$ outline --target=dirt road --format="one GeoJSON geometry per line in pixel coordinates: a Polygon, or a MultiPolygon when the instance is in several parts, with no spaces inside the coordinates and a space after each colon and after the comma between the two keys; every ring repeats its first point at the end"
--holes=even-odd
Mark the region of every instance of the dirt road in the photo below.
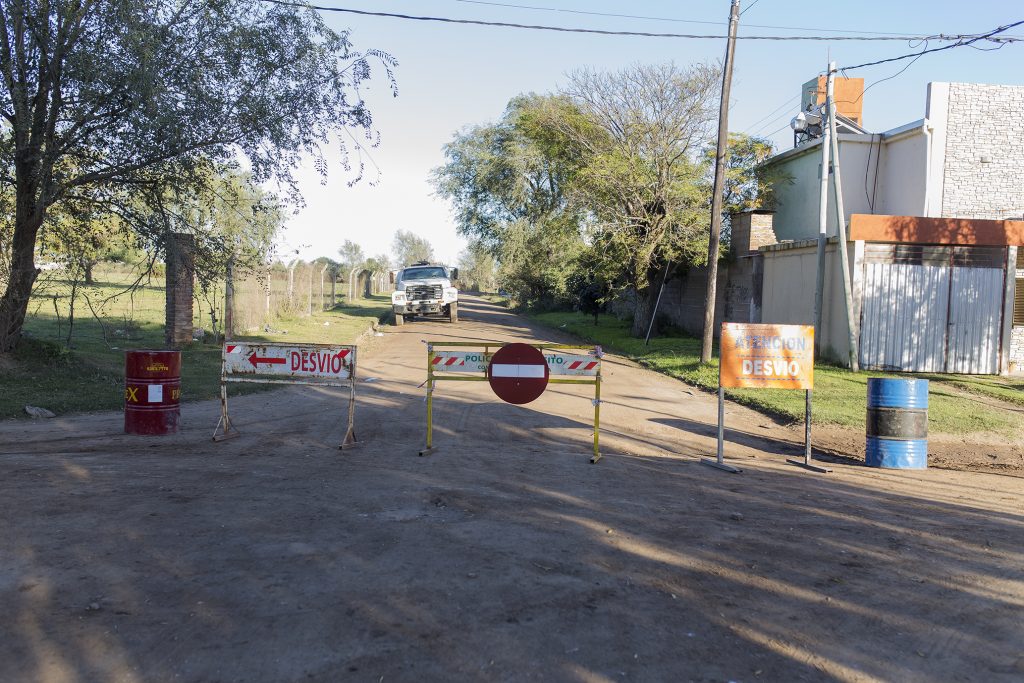
{"type": "Polygon", "coordinates": [[[119,413],[0,424],[0,606],[0,681],[823,681],[1020,681],[1024,676],[1024,483],[1021,472],[879,471],[838,459],[830,475],[814,475],[784,463],[801,450],[792,432],[740,407],[728,407],[728,456],[745,471],[735,476],[700,465],[697,458],[714,452],[715,399],[611,356],[605,364],[602,461],[589,465],[589,388],[553,387],[537,401],[521,408],[496,402],[484,384],[440,384],[435,411],[437,453],[422,459],[425,339],[544,340],[519,317],[479,301],[469,301],[458,324],[416,322],[362,346],[357,425],[361,448],[340,453],[342,395],[334,390],[296,388],[247,396],[231,401],[242,437],[218,444],[209,441],[218,410],[211,402],[185,405],[183,432],[163,439],[122,435],[119,413]]]}

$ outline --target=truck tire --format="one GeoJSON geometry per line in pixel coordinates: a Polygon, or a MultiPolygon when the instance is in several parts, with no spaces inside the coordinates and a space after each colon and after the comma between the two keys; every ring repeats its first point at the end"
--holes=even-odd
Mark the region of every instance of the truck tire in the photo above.
{"type": "Polygon", "coordinates": [[[403,314],[399,313],[394,313],[394,326],[401,326],[405,323],[405,318],[403,314]]]}
{"type": "Polygon", "coordinates": [[[458,317],[457,302],[449,305],[449,319],[451,323],[458,323],[458,317]]]}

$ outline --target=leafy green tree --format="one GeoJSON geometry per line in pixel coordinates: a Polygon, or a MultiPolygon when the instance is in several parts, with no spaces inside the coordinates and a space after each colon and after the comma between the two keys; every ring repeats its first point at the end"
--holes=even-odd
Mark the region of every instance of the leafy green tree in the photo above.
{"type": "Polygon", "coordinates": [[[380,273],[390,271],[390,257],[386,254],[379,254],[365,260],[364,267],[372,273],[380,273]]]}
{"type": "Polygon", "coordinates": [[[186,196],[206,180],[211,165],[229,163],[243,155],[257,184],[274,176],[295,200],[299,199],[292,171],[304,155],[311,155],[319,172],[327,174],[326,147],[338,145],[346,165],[350,160],[338,134],[345,129],[359,129],[372,139],[372,117],[358,93],[358,84],[370,77],[371,58],[381,62],[391,82],[394,59],[378,51],[354,52],[347,34],[331,31],[315,10],[300,5],[249,0],[181,0],[172,4],[139,0],[68,0],[55,2],[12,0],[0,4],[0,111],[6,123],[0,134],[0,194],[9,194],[14,209],[3,229],[4,292],[0,298],[0,352],[9,351],[19,339],[37,270],[34,261],[36,242],[51,210],[66,202],[91,201],[118,215],[151,248],[174,221],[163,209],[168,195],[186,196]]]}
{"type": "Polygon", "coordinates": [[[340,258],[340,265],[342,270],[346,275],[350,273],[353,268],[361,267],[366,260],[362,247],[360,245],[349,240],[345,240],[338,251],[340,258]]]}
{"type": "Polygon", "coordinates": [[[641,337],[651,316],[658,283],[666,262],[700,264],[705,258],[709,222],[706,207],[708,189],[702,152],[714,121],[719,67],[700,63],[685,69],[670,63],[658,65],[637,65],[612,74],[585,69],[572,73],[563,93],[573,105],[548,118],[547,123],[584,161],[571,184],[569,198],[589,215],[590,257],[601,278],[617,289],[633,289],[637,302],[631,333],[641,337]]]}
{"type": "Polygon", "coordinates": [[[474,248],[486,249],[497,262],[499,283],[519,305],[547,307],[564,300],[566,289],[565,279],[572,270],[573,256],[582,250],[581,214],[568,205],[565,192],[579,166],[579,158],[548,125],[548,120],[571,105],[563,98],[547,95],[524,95],[512,99],[499,123],[462,130],[445,148],[446,164],[434,170],[433,181],[439,195],[449,200],[455,209],[457,231],[471,240],[474,248]]]}
{"type": "Polygon", "coordinates": [[[461,252],[458,259],[460,280],[464,283],[468,289],[484,292],[493,291],[496,285],[496,276],[497,266],[493,255],[478,241],[472,241],[467,248],[461,252]]]}
{"type": "Polygon", "coordinates": [[[415,262],[433,260],[433,249],[428,240],[410,231],[398,230],[395,234],[392,245],[395,262],[399,267],[405,267],[415,262]]]}

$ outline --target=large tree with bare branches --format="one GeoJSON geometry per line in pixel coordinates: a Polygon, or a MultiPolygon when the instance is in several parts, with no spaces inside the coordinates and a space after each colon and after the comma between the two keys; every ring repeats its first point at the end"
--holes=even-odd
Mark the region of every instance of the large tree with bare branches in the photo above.
{"type": "Polygon", "coordinates": [[[151,220],[168,196],[190,194],[209,174],[210,166],[245,159],[256,182],[274,177],[298,197],[291,173],[303,156],[312,155],[320,172],[326,174],[325,147],[338,144],[346,164],[351,160],[347,151],[374,137],[371,117],[354,87],[370,76],[370,56],[378,59],[392,80],[393,59],[379,51],[354,52],[347,35],[332,32],[313,9],[251,0],[7,0],[0,4],[0,190],[11,213],[0,217],[0,286],[0,352],[11,350],[19,338],[37,270],[34,258],[37,241],[51,212],[86,204],[112,212],[157,243],[168,222],[151,220]]]}
{"type": "Polygon", "coordinates": [[[568,197],[591,215],[591,252],[589,260],[607,282],[634,290],[637,298],[632,334],[641,336],[649,319],[656,293],[656,283],[668,262],[684,265],[703,262],[707,241],[707,187],[702,154],[715,119],[717,84],[720,77],[717,65],[699,64],[684,68],[670,63],[654,65],[638,65],[616,72],[602,72],[586,69],[572,73],[562,94],[573,107],[554,110],[548,124],[560,133],[585,161],[575,175],[568,197]]]}

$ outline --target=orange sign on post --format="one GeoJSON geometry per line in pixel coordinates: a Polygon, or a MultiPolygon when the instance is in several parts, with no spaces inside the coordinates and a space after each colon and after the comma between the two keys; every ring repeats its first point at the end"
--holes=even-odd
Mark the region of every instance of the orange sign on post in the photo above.
{"type": "Polygon", "coordinates": [[[811,415],[814,355],[814,326],[734,323],[723,323],[720,338],[720,366],[718,396],[718,432],[717,456],[716,460],[702,459],[702,463],[737,474],[741,469],[724,463],[724,411],[725,388],[758,388],[801,389],[805,391],[805,453],[803,462],[791,460],[786,461],[820,472],[830,472],[828,468],[811,464],[811,415]]]}
{"type": "Polygon", "coordinates": [[[723,323],[720,344],[720,386],[730,388],[771,388],[808,390],[813,388],[814,326],[734,323],[723,323]]]}

